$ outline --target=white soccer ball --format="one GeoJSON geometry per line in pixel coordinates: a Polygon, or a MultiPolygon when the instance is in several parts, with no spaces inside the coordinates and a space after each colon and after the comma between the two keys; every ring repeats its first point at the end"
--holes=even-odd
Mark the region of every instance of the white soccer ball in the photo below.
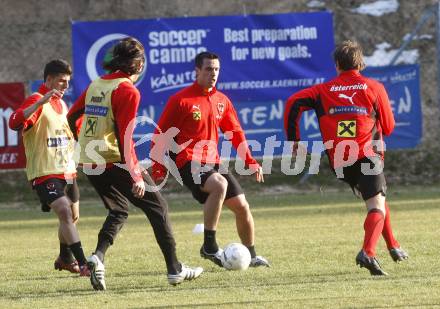
{"type": "Polygon", "coordinates": [[[246,270],[249,266],[251,260],[251,256],[249,250],[243,245],[239,243],[231,243],[225,247],[223,252],[221,256],[221,260],[224,267],[229,270],[246,270]]]}

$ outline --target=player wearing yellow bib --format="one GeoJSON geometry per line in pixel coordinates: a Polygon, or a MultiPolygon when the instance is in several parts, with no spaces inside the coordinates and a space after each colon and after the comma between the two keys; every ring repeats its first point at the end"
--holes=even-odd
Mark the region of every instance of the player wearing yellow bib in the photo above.
{"type": "Polygon", "coordinates": [[[106,290],[104,259],[108,250],[128,218],[129,202],[141,209],[150,221],[156,240],[162,252],[166,264],[168,282],[173,285],[199,277],[203,270],[199,267],[192,268],[185,265],[178,260],[176,253],[176,245],[168,213],[168,205],[160,193],[146,190],[146,184],[152,188],[155,184],[146,172],[141,174],[132,139],[136,115],[140,101],[140,93],[134,84],[141,74],[145,61],[144,46],[135,38],[124,38],[113,47],[111,59],[102,66],[110,72],[94,80],[72,106],[67,117],[72,130],[77,134],[79,144],[81,148],[80,161],[88,178],[108,210],[108,214],[99,233],[96,249],[89,259],[91,285],[97,290],[106,290]],[[90,170],[90,165],[95,168],[90,170]]]}
{"type": "Polygon", "coordinates": [[[44,71],[44,83],[37,92],[28,97],[18,109],[11,115],[9,123],[10,128],[16,130],[22,130],[23,141],[26,155],[26,169],[27,177],[36,191],[41,203],[42,211],[48,212],[52,209],[59,218],[59,226],[58,235],[60,242],[60,254],[55,263],[55,269],[62,270],[67,270],[73,273],[78,273],[82,276],[90,276],[89,272],[77,229],[75,225],[79,218],[79,191],[76,182],[76,168],[72,159],[74,147],[74,139],[66,118],[68,109],[62,97],[69,84],[70,78],[72,73],[70,65],[64,60],[54,60],[46,64],[44,71]]]}

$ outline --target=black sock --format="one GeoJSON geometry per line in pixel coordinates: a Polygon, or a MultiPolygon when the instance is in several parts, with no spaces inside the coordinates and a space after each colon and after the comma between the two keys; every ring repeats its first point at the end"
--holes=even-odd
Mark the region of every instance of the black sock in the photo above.
{"type": "Polygon", "coordinates": [[[75,260],[70,249],[69,245],[60,242],[60,252],[59,254],[62,261],[67,264],[70,264],[75,260]]]}
{"type": "Polygon", "coordinates": [[[251,258],[255,258],[256,256],[255,248],[253,244],[252,246],[247,246],[248,249],[250,253],[251,257],[251,258]]]}
{"type": "Polygon", "coordinates": [[[104,259],[106,252],[111,245],[111,241],[105,238],[100,238],[99,240],[98,238],[98,243],[95,251],[94,254],[98,256],[102,263],[104,263],[104,259]]]}
{"type": "Polygon", "coordinates": [[[204,233],[204,242],[203,246],[206,253],[208,253],[212,254],[217,252],[218,250],[218,246],[216,240],[216,231],[214,230],[206,230],[205,228],[204,233]]]}
{"type": "Polygon", "coordinates": [[[82,247],[81,243],[80,241],[70,245],[70,248],[77,261],[80,266],[85,265],[87,262],[82,247]]]}

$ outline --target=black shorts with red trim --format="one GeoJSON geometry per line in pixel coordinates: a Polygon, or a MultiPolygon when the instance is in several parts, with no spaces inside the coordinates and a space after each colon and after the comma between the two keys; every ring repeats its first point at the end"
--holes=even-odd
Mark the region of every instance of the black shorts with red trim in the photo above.
{"type": "Polygon", "coordinates": [[[385,176],[383,172],[383,163],[379,157],[372,158],[365,157],[355,162],[354,164],[343,168],[343,178],[337,178],[349,184],[356,195],[362,195],[363,200],[367,200],[375,196],[380,193],[385,196],[386,194],[387,188],[385,176]]]}
{"type": "Polygon", "coordinates": [[[187,162],[179,171],[184,184],[191,192],[194,198],[201,204],[205,203],[207,198],[208,198],[209,194],[201,190],[210,176],[215,173],[219,173],[226,179],[228,183],[225,200],[232,198],[244,193],[242,188],[235,177],[228,172],[223,172],[220,168],[218,164],[214,165],[209,169],[208,165],[203,166],[200,170],[196,168],[192,172],[191,166],[191,162],[187,162]]]}
{"type": "Polygon", "coordinates": [[[49,205],[59,198],[65,196],[69,197],[70,200],[74,203],[79,200],[79,189],[77,184],[76,179],[70,179],[68,183],[65,179],[54,178],[50,178],[45,181],[39,184],[33,186],[33,188],[36,192],[39,198],[41,205],[41,210],[44,212],[50,212],[51,209],[49,205]]]}

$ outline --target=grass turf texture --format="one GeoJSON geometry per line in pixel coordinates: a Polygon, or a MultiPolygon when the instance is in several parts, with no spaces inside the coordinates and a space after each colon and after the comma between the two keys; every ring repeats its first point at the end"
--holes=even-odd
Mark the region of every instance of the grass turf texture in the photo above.
{"type": "MultiPolygon", "coordinates": [[[[248,194],[256,224],[257,253],[265,256],[273,264],[271,269],[258,268],[241,272],[224,270],[198,256],[203,234],[193,235],[191,231],[195,224],[203,221],[200,207],[188,195],[168,196],[179,258],[186,264],[203,266],[205,271],[199,279],[174,287],[167,284],[164,262],[149,225],[141,212],[133,207],[128,222],[107,254],[106,265],[107,292],[94,292],[87,278],[53,270],[53,263],[58,252],[57,233],[57,221],[54,215],[39,212],[37,206],[24,209],[13,209],[4,204],[0,209],[0,275],[0,308],[33,308],[140,308],[197,307],[236,308],[240,307],[263,308],[427,308],[440,306],[440,281],[438,240],[440,209],[440,193],[435,188],[401,187],[388,193],[395,235],[410,255],[409,260],[400,264],[392,263],[382,239],[378,247],[378,257],[385,271],[390,273],[389,277],[373,279],[365,269],[356,268],[354,259],[362,243],[365,212],[361,201],[352,196],[348,189],[343,192],[316,192],[272,195],[248,194]]],[[[94,249],[98,231],[102,224],[106,213],[100,201],[82,201],[79,229],[86,256],[94,249]]],[[[232,214],[226,208],[222,213],[217,240],[223,246],[238,239],[232,214]]]]}

